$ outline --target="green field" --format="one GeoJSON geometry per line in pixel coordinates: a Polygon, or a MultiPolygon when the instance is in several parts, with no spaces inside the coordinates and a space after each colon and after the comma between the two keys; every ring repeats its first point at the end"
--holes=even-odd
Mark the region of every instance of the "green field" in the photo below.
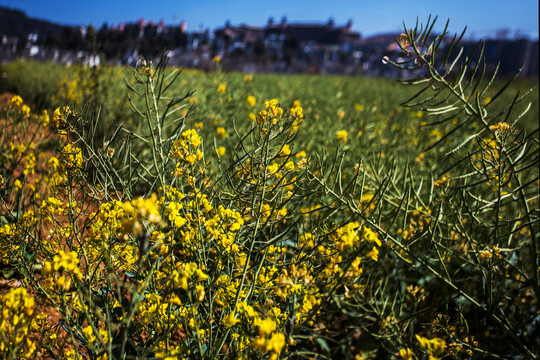
{"type": "Polygon", "coordinates": [[[406,86],[394,80],[358,77],[223,73],[218,64],[212,73],[142,65],[135,69],[107,66],[96,68],[18,61],[2,66],[1,91],[22,96],[21,102],[13,100],[1,110],[0,267],[8,283],[17,278],[23,288],[1,288],[3,319],[0,341],[2,357],[112,359],[240,358],[249,359],[344,358],[348,359],[531,358],[539,357],[539,225],[538,90],[534,81],[518,79],[498,95],[507,82],[499,78],[484,92],[488,79],[446,85],[446,79],[431,79],[430,87],[413,101],[436,95],[414,107],[406,104],[424,86],[406,86]]]}
{"type": "MultiPolygon", "coordinates": [[[[444,116],[431,116],[417,108],[411,109],[399,106],[417,92],[416,88],[402,85],[396,80],[375,78],[314,75],[294,75],[262,74],[248,75],[237,73],[204,73],[196,70],[184,69],[168,95],[182,96],[192,94],[184,101],[182,109],[174,115],[185,119],[185,127],[194,127],[197,123],[205,143],[231,148],[236,140],[234,127],[240,132],[249,129],[253,122],[249,117],[250,113],[257,114],[267,100],[276,98],[284,108],[289,108],[295,99],[300,101],[307,122],[295,142],[296,151],[304,150],[311,153],[334,152],[339,145],[352,161],[373,157],[381,153],[403,160],[413,160],[427,147],[445,133],[444,127],[428,126],[440,121],[444,116]],[[348,132],[347,142],[337,140],[336,133],[342,129],[348,132]],[[226,130],[226,139],[216,135],[216,131],[220,126],[226,130]],[[225,94],[217,93],[219,85],[226,85],[225,94]],[[248,96],[253,96],[256,100],[253,106],[247,103],[248,96]]],[[[140,120],[131,110],[127,100],[130,93],[125,84],[125,80],[133,82],[130,68],[110,67],[91,70],[75,66],[67,66],[20,61],[4,66],[3,71],[7,75],[1,83],[3,89],[20,95],[40,109],[45,108],[52,109],[67,105],[93,117],[96,111],[100,110],[99,127],[104,131],[115,129],[119,123],[134,131],[140,124],[140,120]]],[[[538,110],[538,91],[533,80],[517,80],[496,105],[489,109],[490,115],[498,112],[511,102],[516,93],[523,94],[535,87],[528,99],[532,107],[517,125],[531,132],[537,128],[538,110]]],[[[501,79],[491,87],[484,99],[490,97],[505,84],[501,79]]],[[[428,158],[441,149],[436,149],[430,153],[424,153],[428,158]]],[[[514,112],[521,112],[526,105],[520,105],[514,112]]]]}

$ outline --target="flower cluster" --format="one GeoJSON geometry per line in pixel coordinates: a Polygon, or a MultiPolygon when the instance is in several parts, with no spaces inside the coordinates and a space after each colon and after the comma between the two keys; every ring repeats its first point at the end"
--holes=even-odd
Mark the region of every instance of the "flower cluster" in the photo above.
{"type": "Polygon", "coordinates": [[[179,159],[179,162],[177,164],[177,171],[181,171],[181,168],[186,165],[193,166],[195,162],[203,158],[203,154],[199,147],[201,144],[201,138],[194,129],[190,129],[183,132],[180,138],[175,141],[171,150],[170,156],[175,159],[179,159]]]}
{"type": "Polygon", "coordinates": [[[62,149],[61,160],[63,166],[66,170],[79,169],[81,168],[83,163],[83,159],[81,150],[77,147],[70,144],[66,144],[62,149]]]}
{"type": "Polygon", "coordinates": [[[16,95],[12,97],[10,105],[25,118],[28,118],[30,115],[30,108],[26,103],[25,105],[22,99],[19,95],[16,95]]]}
{"type": "Polygon", "coordinates": [[[265,102],[265,109],[261,110],[258,115],[257,119],[257,123],[262,126],[275,125],[281,120],[283,113],[283,109],[279,106],[279,102],[277,99],[273,99],[265,102]]]}
{"type": "Polygon", "coordinates": [[[437,338],[428,339],[428,338],[420,336],[421,335],[416,335],[416,338],[419,344],[420,348],[430,355],[430,359],[436,359],[436,357],[441,356],[444,352],[446,346],[446,342],[443,339],[437,338]]]}
{"type": "Polygon", "coordinates": [[[505,132],[510,130],[510,125],[505,122],[499,122],[498,124],[489,126],[490,130],[494,132],[496,131],[501,132],[505,132]]]}
{"type": "Polygon", "coordinates": [[[36,342],[29,337],[32,328],[35,302],[33,297],[29,296],[25,288],[13,288],[8,292],[0,296],[0,354],[2,358],[10,358],[12,354],[16,354],[21,357],[30,357],[36,350],[36,342]]]}
{"type": "Polygon", "coordinates": [[[74,278],[81,279],[82,276],[79,267],[79,262],[78,253],[74,251],[66,252],[59,250],[58,254],[53,257],[53,262],[45,261],[41,270],[41,274],[45,277],[45,284],[54,289],[66,291],[70,289],[74,278]]]}
{"type": "Polygon", "coordinates": [[[140,72],[145,75],[152,79],[154,78],[155,74],[155,68],[152,64],[152,60],[147,61],[143,59],[141,63],[141,65],[139,69],[140,72]]]}
{"type": "Polygon", "coordinates": [[[55,110],[53,114],[53,123],[56,128],[61,130],[65,128],[66,127],[69,116],[73,114],[73,111],[67,106],[65,106],[61,108],[60,107],[55,110]]]}

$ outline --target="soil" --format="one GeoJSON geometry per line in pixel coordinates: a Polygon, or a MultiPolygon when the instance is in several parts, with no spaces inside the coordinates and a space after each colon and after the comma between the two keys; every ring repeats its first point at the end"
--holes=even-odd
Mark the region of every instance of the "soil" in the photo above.
{"type": "MultiPolygon", "coordinates": [[[[73,347],[69,342],[68,335],[66,331],[61,330],[61,316],[52,306],[48,305],[39,298],[37,293],[28,288],[29,294],[33,295],[35,301],[34,316],[43,313],[47,315],[49,326],[56,330],[60,352],[59,350],[57,354],[45,353],[41,353],[37,351],[33,354],[32,358],[49,360],[50,359],[58,359],[58,356],[62,357],[62,353],[73,347]]],[[[45,129],[41,128],[39,124],[31,122],[24,132],[17,131],[17,138],[8,138],[4,140],[7,142],[12,141],[18,143],[28,143],[32,141],[36,144],[45,143],[57,136],[50,127],[45,129]]],[[[47,167],[47,162],[37,156],[38,151],[36,151],[36,164],[34,168],[34,173],[28,175],[27,181],[32,182],[36,180],[40,175],[49,171],[47,167]]],[[[4,294],[13,288],[17,288],[23,286],[21,280],[16,278],[4,278],[0,277],[0,294],[4,294]]],[[[14,94],[9,93],[4,93],[0,95],[0,108],[8,107],[14,94]]],[[[58,156],[57,150],[50,146],[44,146],[39,152],[44,153],[46,158],[53,156],[58,156]]],[[[40,342],[44,340],[43,334],[38,334],[31,337],[36,341],[38,349],[45,348],[40,346],[40,342]]],[[[16,178],[21,175],[23,168],[21,163],[13,170],[13,174],[16,178]]],[[[84,210],[87,214],[98,209],[97,204],[90,202],[91,206],[84,210]]],[[[0,214],[9,209],[11,204],[7,204],[7,208],[0,204],[0,214]]],[[[13,133],[8,126],[5,133],[9,135],[13,133]]],[[[1,124],[5,119],[0,119],[1,124]]]]}

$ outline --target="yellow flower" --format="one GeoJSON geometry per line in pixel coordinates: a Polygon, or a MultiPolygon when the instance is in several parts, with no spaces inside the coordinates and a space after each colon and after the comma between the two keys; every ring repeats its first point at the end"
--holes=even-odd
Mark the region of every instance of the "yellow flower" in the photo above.
{"type": "Polygon", "coordinates": [[[258,321],[259,331],[259,336],[263,337],[264,336],[270,334],[275,330],[277,326],[275,322],[275,321],[270,318],[267,318],[261,321],[258,321]]]}
{"type": "Polygon", "coordinates": [[[510,125],[505,122],[500,122],[496,125],[490,125],[489,127],[492,132],[498,131],[502,132],[507,131],[510,129],[510,125]]]}
{"type": "Polygon", "coordinates": [[[217,92],[221,94],[225,94],[226,90],[226,85],[224,84],[222,84],[218,86],[217,91],[217,92]]]}
{"type": "Polygon", "coordinates": [[[429,134],[429,136],[433,137],[434,138],[439,139],[443,136],[442,135],[441,131],[437,129],[433,129],[429,134]]]}
{"type": "Polygon", "coordinates": [[[307,156],[306,152],[302,150],[303,151],[298,152],[295,156],[297,158],[305,158],[307,156]]]}
{"type": "Polygon", "coordinates": [[[52,273],[52,263],[48,261],[45,261],[41,270],[41,274],[44,276],[47,276],[52,273]]]}
{"type": "Polygon", "coordinates": [[[201,269],[198,268],[195,272],[195,273],[197,276],[197,281],[200,281],[208,279],[208,275],[204,273],[201,269]]]}
{"type": "Polygon", "coordinates": [[[69,360],[74,360],[79,357],[76,357],[76,351],[73,349],[69,350],[64,354],[64,359],[69,360]]]}
{"type": "Polygon", "coordinates": [[[171,202],[167,208],[168,213],[169,211],[169,215],[168,217],[170,221],[174,222],[176,228],[178,229],[184,226],[187,221],[186,219],[181,216],[179,211],[183,207],[181,203],[179,203],[171,202]]]}
{"type": "Polygon", "coordinates": [[[235,318],[235,311],[233,311],[223,318],[223,324],[228,327],[234,326],[234,325],[240,321],[240,320],[235,318]]]}
{"type": "Polygon", "coordinates": [[[437,338],[429,339],[425,337],[423,337],[419,335],[415,335],[419,343],[421,349],[426,351],[431,354],[440,355],[443,353],[446,345],[445,341],[443,339],[437,338]]]}
{"type": "Polygon", "coordinates": [[[247,104],[251,106],[251,107],[255,106],[256,102],[256,98],[254,96],[250,95],[249,95],[246,100],[247,104]]]}
{"type": "Polygon", "coordinates": [[[376,247],[373,247],[371,251],[366,254],[366,257],[369,258],[374,259],[372,260],[378,261],[378,254],[379,252],[376,247]]]}
{"type": "Polygon", "coordinates": [[[381,242],[378,237],[377,233],[374,232],[370,229],[366,227],[363,228],[364,232],[364,239],[368,241],[369,242],[374,242],[379,246],[381,246],[381,242]]]}
{"type": "Polygon", "coordinates": [[[216,130],[216,134],[222,138],[226,138],[228,136],[225,128],[221,127],[218,127],[216,130]]]}
{"type": "Polygon", "coordinates": [[[23,115],[28,118],[30,114],[30,109],[28,105],[25,104],[21,106],[21,110],[20,110],[23,115]]]}
{"type": "Polygon", "coordinates": [[[413,360],[413,352],[411,349],[407,348],[408,349],[401,349],[399,350],[399,354],[402,359],[403,360],[413,360]]]}
{"type": "Polygon", "coordinates": [[[290,110],[290,112],[293,117],[293,118],[302,120],[303,118],[303,109],[300,105],[300,102],[297,100],[296,99],[293,103],[293,105],[290,110]]]}
{"type": "Polygon", "coordinates": [[[201,302],[204,300],[205,293],[203,285],[199,284],[197,286],[196,284],[196,288],[197,298],[200,303],[201,302]]]}
{"type": "Polygon", "coordinates": [[[55,272],[62,268],[67,271],[74,274],[78,274],[79,272],[78,264],[79,264],[78,254],[74,251],[69,252],[67,253],[62,250],[60,250],[58,254],[53,257],[54,265],[53,265],[55,272]]]}
{"type": "Polygon", "coordinates": [[[13,349],[23,350],[24,344],[26,342],[25,357],[29,357],[35,351],[36,347],[34,342],[28,338],[29,333],[32,329],[33,325],[34,304],[35,304],[34,298],[29,296],[25,288],[13,288],[8,292],[0,295],[0,353],[2,358],[6,358],[10,351],[13,349]]]}
{"type": "Polygon", "coordinates": [[[215,65],[216,64],[222,61],[220,60],[222,59],[220,55],[216,55],[216,57],[215,55],[212,61],[215,65]]]}
{"type": "Polygon", "coordinates": [[[246,264],[247,258],[247,254],[243,253],[238,253],[236,256],[236,263],[238,267],[244,267],[246,264]]]}
{"type": "Polygon", "coordinates": [[[294,165],[293,161],[290,161],[285,164],[284,169],[287,171],[292,171],[295,167],[295,163],[294,165]]]}
{"type": "Polygon", "coordinates": [[[136,199],[129,202],[124,203],[124,211],[129,214],[136,218],[144,217],[148,219],[148,221],[155,224],[160,222],[161,218],[159,212],[159,207],[156,194],[152,194],[151,197],[145,199],[145,198],[140,197],[136,199]]]}
{"type": "Polygon", "coordinates": [[[349,133],[345,130],[340,130],[336,132],[337,139],[343,141],[345,143],[347,142],[348,134],[349,133]]]}
{"type": "Polygon", "coordinates": [[[82,154],[81,150],[77,147],[70,144],[66,144],[62,150],[62,158],[65,162],[66,168],[80,168],[82,165],[83,161],[82,154]]]}
{"type": "Polygon", "coordinates": [[[11,104],[15,105],[16,107],[20,107],[23,103],[23,102],[22,98],[18,95],[14,95],[11,100],[11,104]]]}
{"type": "Polygon", "coordinates": [[[359,112],[363,112],[364,110],[364,106],[360,104],[356,103],[355,106],[355,110],[359,112]]]}
{"type": "Polygon", "coordinates": [[[64,108],[58,108],[54,111],[53,116],[53,122],[56,128],[63,128],[65,127],[67,123],[67,119],[72,113],[71,109],[67,106],[62,107],[64,108]]]}
{"type": "Polygon", "coordinates": [[[225,155],[226,151],[226,148],[222,146],[221,146],[216,149],[218,156],[220,156],[220,157],[224,155],[225,155]]]}
{"type": "Polygon", "coordinates": [[[273,99],[265,102],[265,109],[260,111],[257,120],[260,126],[265,123],[269,123],[275,126],[279,122],[283,113],[283,108],[279,107],[279,103],[277,99],[273,99]]]}
{"type": "Polygon", "coordinates": [[[281,353],[282,350],[285,345],[285,337],[283,334],[279,333],[273,333],[271,337],[268,341],[266,347],[266,351],[271,351],[278,354],[281,353]]]}
{"type": "Polygon", "coordinates": [[[197,157],[195,154],[191,154],[187,156],[186,155],[185,160],[192,166],[193,166],[197,157]]]}
{"type": "Polygon", "coordinates": [[[155,73],[155,69],[152,65],[152,60],[150,60],[147,62],[146,60],[142,60],[140,69],[141,73],[147,75],[151,78],[154,78],[155,73]]]}
{"type": "Polygon", "coordinates": [[[93,331],[91,325],[89,325],[81,330],[84,336],[87,340],[89,344],[93,344],[96,340],[96,338],[93,334],[93,331]]]}
{"type": "Polygon", "coordinates": [[[48,125],[50,121],[50,117],[46,109],[42,110],[42,113],[40,117],[40,122],[44,127],[48,125]]]}
{"type": "Polygon", "coordinates": [[[279,165],[275,163],[272,164],[267,167],[267,171],[269,174],[273,174],[277,172],[279,168],[279,165]]]}

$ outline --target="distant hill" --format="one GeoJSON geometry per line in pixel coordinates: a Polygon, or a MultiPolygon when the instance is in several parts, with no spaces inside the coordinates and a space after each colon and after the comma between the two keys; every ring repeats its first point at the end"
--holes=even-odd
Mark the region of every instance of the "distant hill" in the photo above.
{"type": "Polygon", "coordinates": [[[22,11],[1,7],[0,8],[0,35],[13,36],[25,36],[30,33],[49,34],[60,33],[65,26],[60,25],[46,21],[30,18],[22,11]]]}

